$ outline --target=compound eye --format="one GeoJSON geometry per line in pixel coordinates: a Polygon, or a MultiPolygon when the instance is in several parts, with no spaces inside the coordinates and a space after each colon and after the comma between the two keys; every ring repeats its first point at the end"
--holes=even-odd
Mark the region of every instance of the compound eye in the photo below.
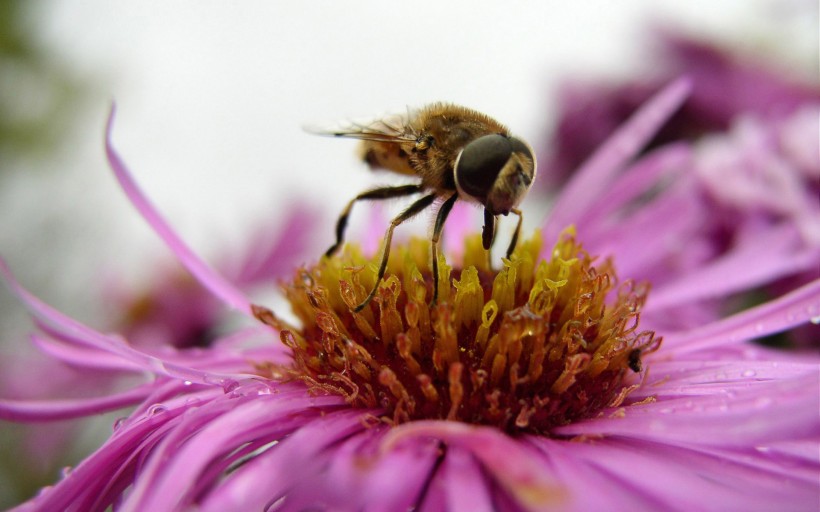
{"type": "Polygon", "coordinates": [[[454,174],[457,184],[461,191],[479,200],[484,200],[492,188],[501,170],[509,160],[513,151],[513,146],[509,138],[499,134],[491,134],[480,137],[466,145],[456,161],[454,174]]]}
{"type": "MultiPolygon", "coordinates": [[[[510,138],[510,143],[514,152],[527,158],[531,163],[534,171],[535,158],[529,145],[522,141],[522,140],[515,137],[510,138]]],[[[530,176],[530,181],[533,177],[535,176],[530,176]]]]}

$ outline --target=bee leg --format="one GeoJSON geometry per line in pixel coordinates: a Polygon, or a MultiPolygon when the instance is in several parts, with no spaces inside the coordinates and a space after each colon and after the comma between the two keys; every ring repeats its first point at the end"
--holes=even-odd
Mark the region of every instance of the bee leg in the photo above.
{"type": "Polygon", "coordinates": [[[438,297],[438,268],[437,247],[444,224],[458,197],[458,194],[454,194],[442,204],[438,212],[431,241],[433,284],[433,297],[431,305],[435,305],[438,297]]]}
{"type": "MultiPolygon", "coordinates": [[[[392,220],[385,234],[384,248],[381,262],[375,283],[373,288],[364,301],[354,308],[354,312],[359,312],[372,300],[376,293],[380,283],[385,273],[390,251],[393,232],[396,227],[405,221],[413,217],[431,205],[436,198],[436,194],[429,194],[419,199],[413,203],[404,211],[392,220]]],[[[394,187],[398,189],[403,187],[394,187]]]]}
{"type": "Polygon", "coordinates": [[[492,271],[491,249],[495,239],[496,230],[495,225],[496,217],[485,208],[484,211],[484,224],[482,232],[482,243],[487,255],[487,260],[488,270],[492,271]]]}
{"type": "Polygon", "coordinates": [[[336,252],[343,242],[348,219],[354,203],[359,200],[377,200],[386,199],[410,195],[421,192],[423,189],[421,185],[405,185],[407,186],[385,187],[373,189],[362,193],[358,195],[350,201],[342,212],[337,222],[336,229],[336,242],[326,251],[325,255],[330,256],[336,252]]]}
{"type": "Polygon", "coordinates": [[[517,244],[519,238],[523,220],[523,216],[520,210],[514,208],[510,211],[518,216],[518,221],[514,233],[507,250],[506,257],[508,259],[510,258],[517,244]]]}

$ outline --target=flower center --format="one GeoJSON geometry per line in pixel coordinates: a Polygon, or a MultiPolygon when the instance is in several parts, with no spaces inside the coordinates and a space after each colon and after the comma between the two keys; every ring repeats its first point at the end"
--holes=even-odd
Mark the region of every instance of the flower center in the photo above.
{"type": "Polygon", "coordinates": [[[657,349],[661,341],[650,331],[638,332],[638,319],[649,287],[627,281],[619,285],[610,260],[593,266],[594,259],[576,242],[571,228],[560,237],[549,260],[538,261],[541,245],[540,235],[522,243],[498,272],[490,269],[478,235],[466,239],[462,269],[451,268],[440,258],[438,304],[429,305],[433,283],[429,261],[429,241],[417,240],[393,248],[386,275],[373,301],[359,313],[352,312],[374,284],[377,268],[352,245],[339,257],[323,258],[316,266],[301,270],[284,290],[303,326],[299,329],[287,325],[263,307],[254,307],[257,318],[281,331],[281,340],[293,350],[293,365],[269,369],[280,378],[304,380],[312,391],[340,394],[353,406],[383,409],[383,419],[397,423],[423,419],[442,419],[494,426],[511,433],[530,432],[545,434],[553,427],[591,416],[606,407],[620,404],[631,389],[623,383],[629,370],[641,371],[641,355],[657,349]]]}

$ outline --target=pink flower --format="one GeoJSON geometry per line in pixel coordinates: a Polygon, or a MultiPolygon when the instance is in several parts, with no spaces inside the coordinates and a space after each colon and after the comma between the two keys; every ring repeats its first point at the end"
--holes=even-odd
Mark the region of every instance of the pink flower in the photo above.
{"type": "Polygon", "coordinates": [[[81,416],[133,405],[137,408],[116,424],[109,440],[61,479],[17,510],[480,510],[771,510],[815,510],[820,496],[820,426],[818,357],[776,352],[750,344],[750,340],[817,321],[820,316],[820,278],[742,313],[724,317],[714,301],[807,269],[820,250],[806,243],[797,253],[791,244],[801,233],[795,225],[771,223],[715,260],[709,247],[682,237],[709,223],[690,183],[692,147],[682,143],[629,163],[686,96],[689,83],[678,80],[652,99],[591,157],[561,194],[542,231],[553,250],[540,250],[537,238],[526,242],[502,271],[490,271],[467,247],[460,263],[452,260],[455,288],[447,288],[435,310],[424,309],[429,272],[410,244],[397,248],[403,257],[373,303],[357,318],[344,305],[357,297],[357,282],[368,274],[347,267],[361,259],[353,249],[342,259],[323,259],[319,266],[301,270],[286,290],[304,325],[292,328],[267,309],[251,304],[244,294],[193,254],[144,198],[111,145],[107,145],[110,163],[132,202],[198,280],[227,306],[262,322],[216,339],[208,348],[152,354],[68,318],[33,297],[3,271],[36,320],[39,344],[56,357],[78,365],[149,376],[144,383],[122,392],[83,400],[35,403],[0,401],[0,417],[16,421],[40,421],[81,416]],[[669,172],[676,179],[653,200],[645,197],[669,172]],[[614,266],[620,276],[649,281],[653,288],[615,281],[614,266]],[[413,347],[414,340],[432,333],[435,347],[413,347]]]}

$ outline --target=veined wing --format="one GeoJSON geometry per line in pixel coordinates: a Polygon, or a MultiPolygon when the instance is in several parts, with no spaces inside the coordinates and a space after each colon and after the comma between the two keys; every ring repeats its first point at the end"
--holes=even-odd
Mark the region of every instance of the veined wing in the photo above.
{"type": "Polygon", "coordinates": [[[415,142],[418,136],[409,124],[415,112],[409,110],[404,114],[390,114],[375,119],[363,120],[354,120],[328,125],[311,125],[303,127],[307,132],[318,135],[350,138],[382,142],[415,142]]]}

